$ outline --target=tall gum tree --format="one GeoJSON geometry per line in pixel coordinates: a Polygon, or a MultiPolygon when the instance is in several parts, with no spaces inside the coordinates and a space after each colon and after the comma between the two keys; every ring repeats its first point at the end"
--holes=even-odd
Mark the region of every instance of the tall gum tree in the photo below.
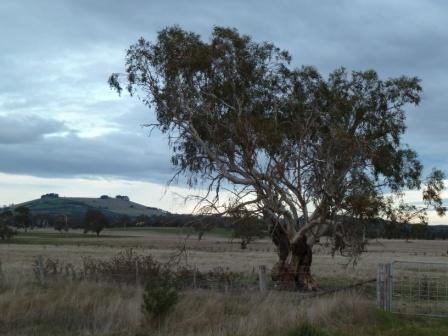
{"type": "Polygon", "coordinates": [[[120,93],[125,89],[155,111],[158,123],[150,125],[169,135],[173,165],[178,168],[177,174],[186,175],[191,186],[206,181],[209,195],[201,200],[204,207],[220,213],[262,217],[266,223],[279,255],[279,261],[273,268],[273,278],[277,280],[290,279],[296,286],[314,289],[315,285],[310,273],[313,246],[320,237],[328,235],[333,251],[340,250],[355,259],[364,249],[363,227],[367,221],[379,218],[393,222],[427,222],[427,210],[434,209],[442,216],[445,211],[441,197],[444,174],[434,169],[425,182],[422,177],[422,166],[415,152],[400,141],[405,130],[405,106],[419,104],[421,89],[419,78],[406,76],[382,80],[374,70],[349,72],[342,68],[333,71],[326,79],[313,67],[292,68],[290,54],[267,42],[259,43],[233,29],[215,26],[208,43],[193,33],[174,26],[160,31],[154,43],[142,38],[128,49],[126,56],[126,74],[114,73],[109,77],[109,85],[120,93]],[[403,192],[412,189],[423,189],[423,206],[410,205],[403,202],[403,192]],[[219,200],[224,185],[232,190],[231,200],[219,200]]]}

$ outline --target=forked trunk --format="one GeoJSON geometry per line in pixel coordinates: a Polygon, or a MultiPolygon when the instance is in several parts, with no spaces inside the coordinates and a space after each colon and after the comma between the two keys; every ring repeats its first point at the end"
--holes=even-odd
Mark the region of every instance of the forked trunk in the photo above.
{"type": "Polygon", "coordinates": [[[307,243],[307,238],[304,234],[294,243],[291,242],[283,230],[274,230],[272,233],[272,239],[278,250],[279,260],[274,266],[271,273],[272,279],[278,289],[308,290],[316,290],[317,286],[311,275],[312,253],[312,247],[307,243]]]}

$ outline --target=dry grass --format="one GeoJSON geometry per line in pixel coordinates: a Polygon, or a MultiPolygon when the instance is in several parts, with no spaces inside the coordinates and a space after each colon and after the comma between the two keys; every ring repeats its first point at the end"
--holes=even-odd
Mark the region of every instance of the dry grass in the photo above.
{"type": "MultiPolygon", "coordinates": [[[[83,256],[90,256],[94,258],[108,258],[120,251],[134,239],[134,249],[139,254],[145,255],[150,254],[163,262],[168,260],[170,256],[178,252],[177,248],[183,240],[178,235],[160,234],[148,232],[134,238],[116,238],[110,246],[95,245],[95,241],[91,241],[92,245],[84,245],[80,246],[70,243],[57,245],[38,245],[0,244],[0,256],[5,272],[20,273],[25,274],[31,272],[30,266],[35,256],[40,255],[46,257],[57,258],[75,264],[80,264],[83,256]]],[[[411,261],[448,262],[448,241],[418,241],[406,242],[402,240],[381,240],[370,242],[367,253],[363,254],[356,267],[346,267],[347,259],[338,255],[333,258],[328,251],[319,246],[315,246],[313,260],[313,273],[320,283],[337,282],[349,282],[371,278],[375,276],[378,263],[384,263],[399,259],[411,261]]],[[[238,244],[230,244],[220,238],[208,237],[204,241],[190,240],[187,245],[188,249],[182,261],[191,265],[195,265],[202,271],[210,270],[218,266],[229,269],[235,272],[249,272],[256,271],[258,265],[266,265],[270,267],[277,261],[277,257],[270,241],[260,241],[250,245],[248,250],[242,250],[238,248],[238,244]]],[[[127,231],[114,231],[115,234],[127,235],[127,231]]]]}
{"type": "Polygon", "coordinates": [[[300,301],[299,296],[290,293],[274,292],[264,295],[257,293],[236,293],[228,294],[197,290],[182,293],[179,302],[160,327],[155,329],[151,324],[147,323],[141,311],[141,288],[123,286],[119,287],[105,283],[83,282],[51,282],[44,287],[24,280],[2,285],[0,293],[0,328],[1,334],[6,336],[19,335],[202,335],[278,335],[285,334],[307,321],[322,326],[350,329],[345,323],[351,323],[351,319],[362,319],[371,305],[354,293],[310,300],[300,301]]]}
{"type": "MultiPolygon", "coordinates": [[[[37,255],[54,258],[75,264],[81,263],[82,257],[107,258],[114,255],[132,242],[132,238],[118,238],[110,245],[78,245],[70,243],[55,245],[34,245],[0,244],[0,255],[3,272],[3,281],[0,286],[0,334],[8,336],[17,335],[213,335],[297,335],[291,332],[307,322],[327,330],[330,336],[335,329],[341,335],[399,335],[397,331],[388,332],[385,328],[377,332],[373,331],[372,319],[375,315],[373,300],[355,293],[342,293],[337,295],[304,300],[294,293],[272,292],[263,296],[256,292],[249,293],[227,294],[210,291],[198,291],[183,292],[179,302],[157,331],[146,323],[141,311],[142,288],[115,285],[104,283],[65,281],[49,282],[45,288],[35,283],[32,274],[32,262],[37,255]]],[[[419,261],[447,261],[448,241],[390,241],[384,240],[371,243],[355,268],[345,266],[347,260],[340,256],[332,258],[324,248],[316,246],[313,261],[313,273],[320,284],[342,286],[349,282],[374,277],[378,263],[397,259],[419,261]]],[[[277,258],[269,241],[257,242],[244,251],[238,249],[235,244],[229,244],[221,238],[208,237],[204,242],[190,241],[188,253],[183,261],[198,266],[202,272],[220,266],[238,272],[252,272],[261,264],[272,266],[277,258]]],[[[163,263],[175,252],[179,242],[179,236],[149,234],[136,237],[135,252],[144,255],[151,254],[163,263]]],[[[430,329],[437,332],[427,335],[446,335],[430,329]]],[[[403,329],[411,324],[402,322],[403,329]]],[[[126,235],[125,231],[113,233],[126,235]]]]}
{"type": "Polygon", "coordinates": [[[129,326],[138,326],[141,319],[140,305],[141,293],[139,289],[128,287],[118,288],[110,284],[85,282],[56,282],[44,287],[30,282],[19,281],[12,284],[3,285],[0,294],[0,330],[4,331],[3,335],[84,335],[135,334],[135,330],[129,329],[129,326]]]}

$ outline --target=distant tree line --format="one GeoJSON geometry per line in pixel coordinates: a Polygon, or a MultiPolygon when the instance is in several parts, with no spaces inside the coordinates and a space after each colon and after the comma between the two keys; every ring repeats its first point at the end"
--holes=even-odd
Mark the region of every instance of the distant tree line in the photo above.
{"type": "Polygon", "coordinates": [[[431,225],[421,224],[399,223],[393,223],[382,220],[378,220],[373,222],[369,222],[366,226],[366,238],[398,239],[415,240],[413,239],[444,240],[448,239],[448,225],[431,225]]]}
{"type": "MultiPolygon", "coordinates": [[[[19,229],[26,231],[35,228],[52,228],[61,232],[73,229],[82,229],[85,233],[92,232],[98,235],[105,227],[120,227],[124,228],[133,227],[175,227],[192,228],[191,232],[196,235],[199,240],[208,232],[215,228],[228,229],[230,234],[230,238],[239,239],[242,248],[246,248],[247,245],[257,239],[269,236],[261,219],[257,218],[243,218],[236,216],[228,217],[208,215],[174,214],[167,214],[150,216],[142,215],[135,217],[124,215],[117,215],[112,217],[98,209],[91,208],[84,212],[74,214],[46,213],[39,212],[33,213],[26,205],[13,208],[4,207],[0,212],[0,240],[8,240],[15,235],[19,229]]],[[[355,221],[346,228],[352,227],[355,233],[369,239],[401,239],[412,240],[416,239],[443,240],[448,239],[448,225],[435,225],[394,223],[380,219],[363,222],[355,221]]],[[[345,220],[350,222],[350,218],[345,220]]],[[[301,226],[300,222],[296,225],[301,226]]]]}

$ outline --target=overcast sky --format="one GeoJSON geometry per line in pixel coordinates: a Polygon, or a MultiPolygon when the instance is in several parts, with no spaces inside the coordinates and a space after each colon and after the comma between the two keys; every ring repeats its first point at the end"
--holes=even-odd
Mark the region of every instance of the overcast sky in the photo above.
{"type": "MultiPolygon", "coordinates": [[[[139,102],[124,95],[120,97],[107,86],[107,78],[111,73],[123,70],[125,49],[142,36],[153,41],[158,31],[169,25],[177,24],[208,39],[212,25],[232,26],[260,41],[269,40],[292,53],[294,65],[314,65],[325,74],[337,67],[344,66],[350,70],[376,69],[382,76],[415,75],[421,78],[424,91],[422,103],[417,109],[409,109],[405,142],[417,150],[427,170],[436,165],[448,172],[448,120],[446,108],[448,104],[448,2],[427,0],[317,1],[206,1],[22,0],[1,0],[0,8],[0,204],[16,203],[39,197],[43,193],[56,192],[64,196],[98,196],[102,194],[127,194],[135,201],[177,212],[187,209],[176,195],[188,192],[181,187],[165,190],[164,186],[173,173],[166,138],[154,132],[150,137],[139,125],[153,121],[153,114],[139,102]]],[[[432,223],[445,222],[433,218],[432,223]]]]}

